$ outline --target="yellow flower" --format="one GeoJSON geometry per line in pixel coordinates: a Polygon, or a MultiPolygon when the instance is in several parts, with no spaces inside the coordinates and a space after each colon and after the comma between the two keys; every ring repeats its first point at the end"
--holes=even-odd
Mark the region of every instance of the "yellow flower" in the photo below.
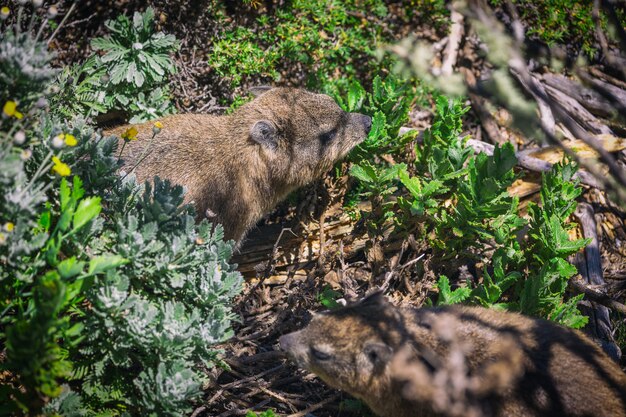
{"type": "Polygon", "coordinates": [[[10,222],[6,222],[4,226],[4,230],[8,232],[12,232],[13,231],[15,226],[14,223],[10,222]]]}
{"type": "Polygon", "coordinates": [[[124,132],[121,136],[124,140],[130,141],[135,140],[137,139],[138,129],[133,126],[132,126],[124,132]]]}
{"type": "Polygon", "coordinates": [[[54,163],[52,170],[62,177],[68,176],[71,174],[71,170],[69,166],[61,161],[58,157],[54,156],[53,155],[52,160],[54,163]]]}
{"type": "Polygon", "coordinates": [[[9,100],[4,105],[3,110],[4,114],[10,117],[14,115],[16,110],[17,105],[16,102],[9,100]]]}
{"type": "Polygon", "coordinates": [[[4,114],[10,117],[14,116],[18,119],[22,119],[23,115],[17,109],[17,105],[15,101],[9,100],[4,104],[3,111],[4,114]]]}
{"type": "Polygon", "coordinates": [[[159,121],[158,121],[154,123],[154,127],[160,129],[164,128],[163,127],[163,124],[159,121]]]}
{"type": "Polygon", "coordinates": [[[0,15],[3,20],[7,18],[9,16],[10,12],[10,8],[5,6],[0,9],[0,15]]]}
{"type": "Polygon", "coordinates": [[[158,121],[153,124],[153,128],[152,129],[153,135],[157,135],[161,130],[163,128],[163,124],[159,121],[158,121]]]}
{"type": "Polygon", "coordinates": [[[73,135],[69,134],[65,134],[64,141],[66,145],[72,147],[77,145],[77,141],[75,137],[73,135]]]}

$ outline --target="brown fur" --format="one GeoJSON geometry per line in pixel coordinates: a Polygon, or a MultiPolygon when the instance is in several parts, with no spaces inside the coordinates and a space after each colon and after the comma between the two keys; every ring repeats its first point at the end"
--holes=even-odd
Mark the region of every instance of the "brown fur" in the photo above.
{"type": "Polygon", "coordinates": [[[366,402],[375,413],[385,417],[480,416],[520,417],[525,416],[626,416],[626,376],[606,354],[582,334],[547,321],[527,317],[514,313],[475,307],[452,306],[439,308],[407,309],[395,308],[380,295],[374,295],[355,305],[331,312],[316,315],[308,326],[300,331],[281,337],[280,344],[300,366],[313,372],[331,386],[344,390],[366,402]]]}
{"type": "MultiPolygon", "coordinates": [[[[224,226],[226,237],[239,241],[253,225],[291,192],[319,177],[366,137],[371,125],[371,118],[357,113],[346,113],[328,96],[291,88],[274,88],[262,94],[230,115],[216,116],[198,114],[173,115],[162,119],[163,129],[151,142],[153,122],[136,126],[139,132],[138,139],[127,144],[122,155],[125,163],[124,169],[129,170],[140,161],[134,172],[139,181],[151,180],[157,175],[187,188],[186,201],[194,204],[200,218],[206,216],[224,226]]],[[[131,126],[122,126],[106,133],[121,135],[131,126]]]]}

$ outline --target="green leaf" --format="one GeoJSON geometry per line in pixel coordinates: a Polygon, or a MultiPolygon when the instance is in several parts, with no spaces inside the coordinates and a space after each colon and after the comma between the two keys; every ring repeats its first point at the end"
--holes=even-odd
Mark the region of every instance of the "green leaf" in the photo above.
{"type": "Polygon", "coordinates": [[[129,260],[122,257],[118,255],[104,255],[92,259],[89,264],[88,274],[93,275],[104,272],[110,269],[116,268],[129,262],[129,260]]]}
{"type": "Polygon", "coordinates": [[[559,255],[566,256],[575,253],[586,246],[590,240],[584,239],[570,240],[569,235],[563,227],[559,218],[554,214],[550,219],[549,227],[551,233],[554,238],[555,248],[554,248],[559,255]]]}
{"type": "Polygon", "coordinates": [[[86,262],[77,261],[76,257],[71,257],[60,262],[57,266],[57,270],[62,278],[67,279],[71,278],[79,274],[83,271],[86,262]]]}
{"type": "Polygon", "coordinates": [[[386,124],[386,118],[383,112],[377,111],[372,118],[372,124],[371,129],[368,135],[368,141],[372,143],[377,142],[381,138],[385,137],[387,133],[385,128],[386,124]]]}
{"type": "Polygon", "coordinates": [[[74,214],[73,219],[73,232],[77,231],[94,218],[99,214],[102,208],[100,202],[100,197],[89,197],[81,200],[74,214]]]}
{"type": "Polygon", "coordinates": [[[98,37],[100,38],[95,38],[91,40],[91,47],[96,50],[119,50],[123,48],[120,44],[108,37],[98,37]]]}
{"type": "Polygon", "coordinates": [[[438,288],[439,292],[437,303],[437,305],[444,305],[457,304],[462,302],[466,300],[471,294],[471,289],[466,287],[460,287],[452,291],[450,287],[449,279],[445,276],[442,275],[436,284],[436,288],[438,288]]]}
{"type": "Polygon", "coordinates": [[[350,174],[361,181],[369,183],[375,182],[377,178],[377,173],[371,165],[367,163],[363,165],[354,164],[350,169],[350,174]]]}
{"type": "Polygon", "coordinates": [[[68,184],[67,179],[63,178],[60,185],[60,207],[61,211],[65,210],[67,207],[70,201],[71,195],[71,191],[68,184]]]}
{"type": "Polygon", "coordinates": [[[102,64],[103,63],[108,63],[120,60],[125,57],[126,53],[127,55],[127,50],[111,50],[101,57],[102,64]]]}
{"type": "Polygon", "coordinates": [[[366,97],[366,93],[364,89],[358,81],[354,80],[349,84],[348,97],[348,107],[347,111],[352,112],[359,111],[361,108],[366,97]]]}
{"type": "Polygon", "coordinates": [[[409,191],[415,199],[422,198],[423,194],[420,179],[417,177],[409,177],[408,173],[405,168],[404,170],[399,170],[398,175],[401,182],[409,191]]]}
{"type": "Polygon", "coordinates": [[[41,214],[38,222],[41,227],[46,231],[49,231],[49,229],[51,225],[51,219],[50,204],[46,202],[46,209],[41,214]]]}
{"type": "Polygon", "coordinates": [[[128,71],[128,62],[123,62],[117,65],[116,65],[111,69],[110,76],[110,82],[114,85],[121,83],[125,78],[128,71]]]}

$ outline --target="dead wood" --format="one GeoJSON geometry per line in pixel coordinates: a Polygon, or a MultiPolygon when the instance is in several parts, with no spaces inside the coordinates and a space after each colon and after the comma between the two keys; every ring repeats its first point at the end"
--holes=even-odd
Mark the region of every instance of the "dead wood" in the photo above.
{"type": "Polygon", "coordinates": [[[459,46],[464,33],[464,26],[463,28],[464,16],[460,13],[453,9],[450,16],[451,24],[447,44],[444,53],[444,57],[441,69],[441,75],[451,75],[453,71],[453,67],[457,60],[459,50],[459,46]]]}
{"type": "Polygon", "coordinates": [[[611,102],[612,106],[616,109],[617,113],[623,117],[626,112],[626,89],[616,85],[616,82],[622,83],[615,79],[609,78],[605,75],[606,82],[596,77],[591,76],[588,72],[580,70],[576,72],[583,82],[600,94],[606,99],[611,102]],[[609,79],[615,80],[612,83],[608,82],[609,79]]]}
{"type": "MultiPolygon", "coordinates": [[[[579,267],[579,271],[587,285],[583,287],[582,282],[575,282],[572,285],[579,289],[584,288],[587,290],[584,294],[589,298],[588,294],[592,293],[589,289],[595,287],[604,287],[606,284],[603,278],[602,269],[602,264],[596,223],[593,209],[591,205],[587,203],[579,203],[575,212],[575,214],[581,226],[585,238],[591,240],[584,250],[584,258],[582,258],[579,267]]],[[[583,312],[589,317],[589,322],[584,330],[592,336],[600,341],[605,351],[617,361],[621,355],[621,353],[613,338],[612,325],[608,308],[605,302],[611,297],[601,298],[594,296],[597,301],[591,299],[591,304],[589,308],[582,308],[583,312]]],[[[611,303],[614,307],[616,303],[611,303]]]]}
{"type": "Polygon", "coordinates": [[[612,103],[595,90],[588,88],[579,83],[560,74],[546,73],[538,78],[547,85],[558,90],[563,93],[573,98],[590,112],[596,116],[601,117],[612,117],[615,113],[612,103]]]}
{"type": "Polygon", "coordinates": [[[532,76],[527,79],[521,76],[519,72],[511,69],[511,72],[520,83],[534,98],[539,108],[540,118],[540,122],[544,130],[553,136],[556,132],[556,122],[549,104],[542,98],[546,96],[546,92],[544,87],[536,78],[532,76]]]}
{"type": "Polygon", "coordinates": [[[568,114],[584,129],[594,134],[612,134],[611,129],[601,122],[587,110],[575,99],[557,89],[546,84],[545,89],[548,95],[562,107],[564,111],[568,114]]]}

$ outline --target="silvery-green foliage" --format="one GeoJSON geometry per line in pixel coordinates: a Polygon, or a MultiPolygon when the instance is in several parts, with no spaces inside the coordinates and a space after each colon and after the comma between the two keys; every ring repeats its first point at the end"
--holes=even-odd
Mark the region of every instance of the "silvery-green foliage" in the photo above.
{"type": "MultiPolygon", "coordinates": [[[[93,39],[91,44],[94,49],[102,52],[103,56],[93,56],[93,65],[88,66],[84,80],[92,79],[97,83],[92,86],[82,84],[78,87],[86,87],[85,91],[79,90],[87,105],[98,111],[103,111],[97,106],[102,106],[106,109],[119,108],[132,115],[130,123],[138,123],[155,119],[174,112],[166,82],[169,75],[177,71],[169,54],[178,48],[178,42],[173,35],[167,35],[161,32],[154,33],[154,10],[150,7],[143,13],[135,12],[132,20],[123,14],[116,19],[107,21],[105,25],[111,33],[107,36],[93,39]],[[107,74],[106,81],[99,81],[102,74],[107,74]],[[101,91],[106,91],[103,100],[99,100],[101,91]]],[[[75,71],[84,70],[81,66],[75,71]]]]}
{"type": "Polygon", "coordinates": [[[183,205],[183,189],[155,178],[154,185],[137,184],[132,174],[120,173],[118,138],[95,133],[85,120],[60,121],[73,113],[54,101],[48,110],[41,104],[54,74],[48,66],[44,42],[35,42],[26,35],[12,36],[5,33],[0,40],[0,53],[12,52],[11,59],[2,56],[0,75],[8,84],[0,83],[2,93],[13,94],[23,88],[23,96],[8,96],[0,107],[10,100],[15,107],[0,118],[0,341],[5,357],[0,363],[0,373],[10,376],[0,381],[0,402],[3,411],[11,415],[185,415],[200,392],[204,377],[201,371],[219,360],[215,345],[232,336],[232,299],[240,291],[241,277],[228,262],[233,250],[232,242],[223,242],[223,228],[205,223],[196,224],[192,207],[183,205]],[[19,48],[42,52],[36,56],[27,51],[14,52],[19,48]]]}
{"type": "Polygon", "coordinates": [[[57,70],[48,65],[52,56],[44,42],[36,41],[30,32],[18,33],[11,29],[3,27],[0,31],[0,96],[6,99],[20,100],[23,104],[26,100],[32,100],[35,95],[44,91],[52,79],[56,76],[57,70]]]}
{"type": "Polygon", "coordinates": [[[108,68],[111,79],[111,83],[115,85],[127,83],[140,88],[146,83],[151,84],[163,81],[166,74],[175,72],[174,64],[168,53],[178,48],[178,44],[174,35],[166,35],[161,32],[153,33],[154,19],[154,10],[149,6],[144,13],[135,12],[132,21],[126,15],[120,15],[117,19],[107,21],[105,25],[111,33],[107,36],[93,39],[91,44],[94,49],[106,52],[101,58],[101,62],[108,68]]]}
{"type": "Polygon", "coordinates": [[[159,118],[175,112],[167,82],[168,75],[176,73],[176,68],[169,54],[178,48],[178,42],[173,35],[167,35],[161,32],[154,33],[154,11],[149,7],[144,13],[135,12],[133,19],[121,14],[117,19],[107,21],[105,25],[110,32],[107,36],[93,39],[90,45],[101,54],[93,54],[85,62],[64,68],[57,78],[58,90],[50,99],[56,113],[71,119],[77,115],[88,117],[114,110],[120,111],[130,117],[129,123],[138,123],[159,118]]]}
{"type": "MultiPolygon", "coordinates": [[[[198,395],[203,378],[198,366],[212,367],[218,353],[213,346],[232,336],[231,323],[233,316],[230,306],[232,299],[241,290],[241,277],[228,262],[233,252],[232,243],[223,241],[223,228],[204,222],[196,225],[192,206],[183,206],[184,193],[183,188],[155,178],[153,183],[137,184],[133,175],[114,174],[119,165],[117,157],[117,138],[97,137],[85,140],[75,151],[75,172],[85,179],[85,188],[92,193],[105,196],[103,233],[91,243],[94,253],[114,254],[128,261],[123,267],[110,270],[85,291],[92,308],[85,320],[85,340],[77,356],[85,386],[84,399],[95,410],[103,411],[122,403],[129,412],[151,415],[183,415],[189,406],[189,400],[198,395]],[[110,162],[108,166],[85,162],[94,159],[110,162]]],[[[84,123],[78,122],[72,132],[87,139],[93,132],[84,123]]]]}
{"type": "Polygon", "coordinates": [[[39,208],[47,198],[43,189],[45,184],[38,182],[31,183],[25,171],[21,148],[13,145],[12,138],[5,132],[1,132],[0,137],[0,188],[2,192],[0,196],[0,225],[14,224],[14,229],[9,233],[0,231],[4,242],[0,247],[0,264],[10,266],[16,269],[0,268],[0,281],[13,277],[21,280],[30,281],[33,277],[22,274],[30,265],[24,264],[23,258],[40,249],[45,243],[47,238],[47,233],[32,234],[32,230],[36,227],[39,208]]]}

